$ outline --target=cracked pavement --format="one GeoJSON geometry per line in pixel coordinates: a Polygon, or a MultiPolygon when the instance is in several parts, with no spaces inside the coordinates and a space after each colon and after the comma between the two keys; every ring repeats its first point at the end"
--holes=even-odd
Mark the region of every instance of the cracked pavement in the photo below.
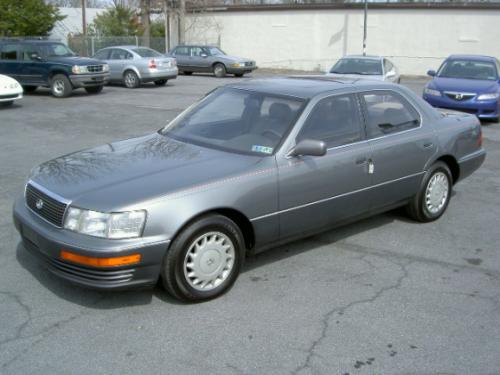
{"type": "MultiPolygon", "coordinates": [[[[21,192],[30,169],[38,163],[72,151],[157,130],[184,108],[217,85],[232,82],[235,78],[217,79],[207,76],[182,76],[165,87],[144,86],[134,91],[115,86],[105,88],[103,95],[89,96],[79,90],[71,98],[60,100],[50,97],[45,89],[38,91],[10,109],[0,109],[0,304],[0,374],[149,374],[160,373],[185,374],[500,374],[500,368],[500,193],[500,123],[483,125],[484,143],[489,154],[484,166],[468,179],[456,185],[447,213],[436,223],[420,224],[410,221],[400,209],[277,248],[247,259],[245,268],[231,291],[219,299],[198,305],[177,303],[158,287],[151,290],[111,293],[101,293],[70,286],[47,272],[24,250],[12,223],[11,206],[14,199],[21,192]]],[[[423,80],[405,83],[418,92],[422,92],[423,80]]]]}

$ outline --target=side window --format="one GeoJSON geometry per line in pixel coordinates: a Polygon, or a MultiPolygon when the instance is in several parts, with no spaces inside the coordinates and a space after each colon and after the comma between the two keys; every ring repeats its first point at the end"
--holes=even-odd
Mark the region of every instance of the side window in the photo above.
{"type": "Polygon", "coordinates": [[[379,91],[361,94],[365,103],[367,115],[367,129],[369,138],[374,138],[382,136],[386,134],[398,132],[418,127],[420,122],[418,113],[413,106],[409,103],[400,95],[390,91],[379,91]]]}
{"type": "Polygon", "coordinates": [[[109,49],[105,49],[98,52],[94,57],[95,58],[101,60],[107,60],[109,55],[110,50],[109,49]]]}
{"type": "Polygon", "coordinates": [[[30,57],[34,54],[38,54],[38,52],[34,45],[26,44],[22,44],[20,50],[20,59],[24,61],[31,61],[34,60],[30,57]]]}
{"type": "Polygon", "coordinates": [[[191,56],[198,57],[200,57],[203,52],[202,48],[198,47],[191,47],[191,56]]]}
{"type": "Polygon", "coordinates": [[[188,47],[182,46],[180,47],[176,47],[175,51],[174,49],[174,54],[180,56],[187,56],[189,55],[189,51],[188,47]]]}
{"type": "Polygon", "coordinates": [[[112,49],[112,51],[110,55],[110,59],[113,60],[123,60],[132,59],[132,55],[127,51],[120,49],[112,49]]]}
{"type": "Polygon", "coordinates": [[[362,140],[362,123],[357,102],[353,95],[340,95],[323,99],[316,104],[303,126],[297,138],[297,142],[304,139],[313,139],[325,141],[328,148],[348,144],[362,140]]]}
{"type": "Polygon", "coordinates": [[[15,44],[5,44],[1,46],[0,53],[0,59],[3,60],[16,60],[17,58],[17,45],[15,44]]]}

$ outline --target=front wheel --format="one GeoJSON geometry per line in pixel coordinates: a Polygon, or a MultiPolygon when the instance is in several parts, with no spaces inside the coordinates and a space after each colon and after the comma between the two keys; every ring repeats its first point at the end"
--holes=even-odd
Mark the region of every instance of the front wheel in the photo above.
{"type": "Polygon", "coordinates": [[[214,65],[213,70],[214,75],[218,78],[220,78],[225,77],[226,73],[226,69],[224,65],[220,63],[218,63],[214,65]]]}
{"type": "Polygon", "coordinates": [[[135,88],[139,87],[140,83],[140,81],[138,76],[134,71],[130,70],[129,70],[124,73],[124,75],[123,80],[126,87],[129,88],[135,88]]]}
{"type": "Polygon", "coordinates": [[[58,74],[53,77],[52,76],[51,85],[51,89],[52,95],[58,98],[64,98],[70,96],[72,92],[72,88],[71,83],[68,78],[64,75],[60,74],[58,74]]]}
{"type": "Polygon", "coordinates": [[[408,215],[415,220],[422,222],[428,222],[436,220],[443,215],[450,201],[452,186],[452,180],[451,173],[447,165],[443,162],[435,162],[427,172],[424,178],[420,191],[407,206],[408,215]]]}
{"type": "Polygon", "coordinates": [[[160,80],[153,81],[155,82],[153,83],[157,86],[165,86],[168,80],[164,79],[160,80]]]}
{"type": "Polygon", "coordinates": [[[103,86],[93,86],[91,87],[86,87],[85,89],[87,93],[92,94],[97,94],[101,92],[103,90],[103,86]]]}
{"type": "Polygon", "coordinates": [[[242,233],[236,224],[225,216],[217,215],[207,215],[194,222],[181,232],[172,243],[165,256],[162,267],[162,279],[164,287],[172,296],[182,300],[198,302],[214,298],[226,292],[234,283],[238,275],[243,262],[245,251],[242,233]]]}

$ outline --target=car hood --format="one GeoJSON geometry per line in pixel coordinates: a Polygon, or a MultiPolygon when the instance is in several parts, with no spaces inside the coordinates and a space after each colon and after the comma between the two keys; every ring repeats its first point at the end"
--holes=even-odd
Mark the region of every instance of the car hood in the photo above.
{"type": "Polygon", "coordinates": [[[251,59],[242,57],[227,55],[221,55],[218,57],[221,57],[226,60],[230,62],[241,62],[254,61],[251,59]]]}
{"type": "Polygon", "coordinates": [[[492,92],[496,91],[498,88],[498,84],[494,81],[484,80],[462,79],[453,78],[435,77],[430,83],[429,85],[441,91],[468,92],[479,94],[479,93],[492,92]]]}
{"type": "Polygon", "coordinates": [[[108,144],[66,155],[44,163],[34,169],[30,179],[48,190],[72,202],[77,206],[102,211],[112,211],[165,195],[241,173],[259,164],[263,157],[234,154],[184,143],[156,133],[154,134],[108,144]]]}
{"type": "Polygon", "coordinates": [[[380,81],[384,81],[384,76],[382,75],[373,75],[353,74],[348,74],[330,73],[325,74],[330,77],[342,79],[348,78],[349,79],[368,79],[380,81]]]}
{"type": "Polygon", "coordinates": [[[7,89],[9,88],[10,90],[10,85],[17,83],[18,83],[16,80],[8,76],[0,74],[0,89],[4,88],[7,89]]]}
{"type": "Polygon", "coordinates": [[[50,57],[47,59],[49,62],[53,62],[71,65],[99,65],[103,64],[103,62],[95,59],[82,57],[78,56],[70,56],[66,57],[50,57]]]}

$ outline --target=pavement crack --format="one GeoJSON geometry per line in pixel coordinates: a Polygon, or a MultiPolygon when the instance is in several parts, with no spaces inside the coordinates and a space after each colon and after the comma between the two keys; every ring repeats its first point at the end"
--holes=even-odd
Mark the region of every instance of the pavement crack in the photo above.
{"type": "Polygon", "coordinates": [[[393,284],[380,288],[375,294],[370,297],[350,302],[346,305],[340,307],[336,307],[330,310],[325,314],[323,316],[321,320],[321,331],[319,337],[315,339],[306,351],[307,355],[303,363],[290,372],[293,375],[298,375],[301,371],[310,367],[313,357],[316,356],[315,352],[317,348],[323,341],[327,337],[327,333],[330,326],[330,320],[335,313],[343,314],[348,310],[355,306],[362,304],[375,302],[378,299],[386,292],[399,289],[402,285],[403,281],[408,277],[408,272],[407,267],[413,262],[409,262],[404,265],[391,261],[391,263],[397,264],[401,269],[401,274],[393,284]]]}

